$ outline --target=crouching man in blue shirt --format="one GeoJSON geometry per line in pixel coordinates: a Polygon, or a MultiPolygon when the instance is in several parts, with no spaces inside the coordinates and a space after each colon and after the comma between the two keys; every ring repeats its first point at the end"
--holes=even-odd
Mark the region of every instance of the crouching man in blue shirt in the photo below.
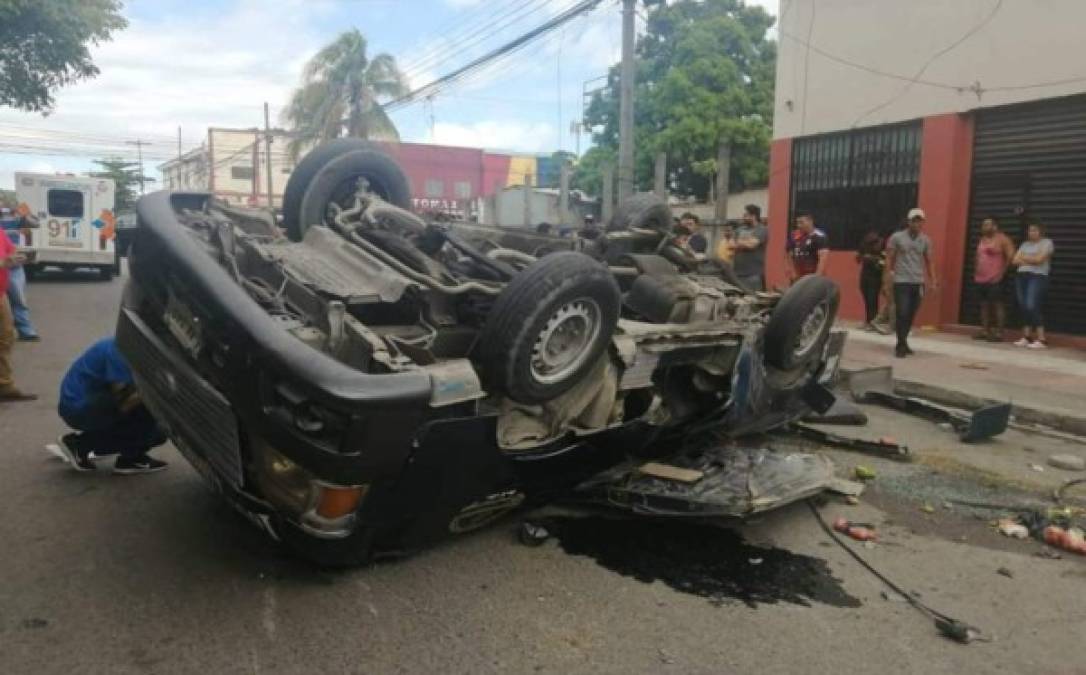
{"type": "Polygon", "coordinates": [[[166,442],[166,437],[140,399],[129,367],[120,353],[113,338],[106,338],[95,343],[72,364],[62,382],[58,410],[60,417],[77,432],[62,435],[58,440],[59,448],[77,472],[96,469],[91,453],[96,457],[117,454],[113,473],[124,475],[155,472],[166,468],[166,463],[147,456],[150,450],[166,442]]]}

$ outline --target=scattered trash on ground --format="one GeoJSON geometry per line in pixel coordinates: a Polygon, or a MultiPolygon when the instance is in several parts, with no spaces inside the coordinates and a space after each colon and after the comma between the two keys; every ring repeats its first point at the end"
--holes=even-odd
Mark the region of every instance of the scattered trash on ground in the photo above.
{"type": "Polygon", "coordinates": [[[859,500],[856,496],[850,495],[846,495],[844,500],[846,504],[851,505],[859,505],[859,500]]]}
{"type": "Polygon", "coordinates": [[[874,529],[873,525],[865,523],[853,523],[842,517],[838,517],[833,524],[833,529],[836,531],[846,535],[855,540],[865,542],[878,540],[878,536],[874,529]]]}
{"type": "Polygon", "coordinates": [[[858,465],[853,468],[853,474],[856,479],[865,481],[870,480],[874,480],[876,477],[876,472],[872,469],[866,466],[858,465]]]}
{"type": "Polygon", "coordinates": [[[929,503],[923,503],[919,508],[920,511],[930,514],[935,512],[935,507],[929,503]]]}
{"type": "Polygon", "coordinates": [[[1033,554],[1037,557],[1045,559],[1058,560],[1062,559],[1062,554],[1051,548],[1045,547],[1033,554]]]}
{"type": "Polygon", "coordinates": [[[1048,458],[1048,464],[1053,467],[1071,471],[1081,471],[1086,470],[1086,459],[1073,455],[1062,454],[1060,455],[1053,455],[1048,458]]]}
{"type": "Polygon", "coordinates": [[[1005,567],[1001,567],[996,570],[998,574],[999,574],[1008,578],[1014,578],[1014,573],[1009,569],[1005,567]]]}
{"type": "Polygon", "coordinates": [[[1019,539],[1025,539],[1029,538],[1029,529],[1025,526],[1012,519],[1000,519],[997,524],[997,528],[999,532],[1006,536],[1019,539]]]}
{"type": "Polygon", "coordinates": [[[1041,465],[1035,463],[1031,463],[1029,466],[1030,469],[1036,472],[1044,472],[1045,468],[1041,465]]]}
{"type": "Polygon", "coordinates": [[[1063,550],[1081,555],[1086,555],[1086,540],[1082,529],[1075,527],[1064,529],[1054,525],[1050,525],[1044,529],[1043,536],[1045,543],[1063,550]]]}

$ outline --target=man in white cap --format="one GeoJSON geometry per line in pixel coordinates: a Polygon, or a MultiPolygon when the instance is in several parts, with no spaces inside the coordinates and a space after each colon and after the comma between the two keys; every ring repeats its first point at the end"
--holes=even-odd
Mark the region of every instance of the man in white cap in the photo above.
{"type": "Polygon", "coordinates": [[[900,359],[913,353],[908,344],[908,336],[925,290],[925,272],[928,277],[928,288],[934,291],[939,289],[933,261],[931,239],[921,231],[925,221],[925,214],[919,207],[909,210],[907,228],[892,234],[888,244],[887,267],[894,281],[893,293],[896,310],[896,326],[897,342],[894,354],[900,359]]]}

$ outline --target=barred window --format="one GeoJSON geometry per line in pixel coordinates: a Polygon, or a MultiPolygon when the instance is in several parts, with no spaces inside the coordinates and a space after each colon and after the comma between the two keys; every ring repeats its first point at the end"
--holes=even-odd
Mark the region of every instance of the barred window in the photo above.
{"type": "Polygon", "coordinates": [[[867,231],[887,233],[899,228],[908,210],[917,204],[921,139],[922,133],[920,121],[832,133],[797,139],[793,144],[791,175],[791,220],[796,212],[809,211],[814,217],[816,226],[827,234],[831,248],[837,250],[855,250],[867,231]]]}

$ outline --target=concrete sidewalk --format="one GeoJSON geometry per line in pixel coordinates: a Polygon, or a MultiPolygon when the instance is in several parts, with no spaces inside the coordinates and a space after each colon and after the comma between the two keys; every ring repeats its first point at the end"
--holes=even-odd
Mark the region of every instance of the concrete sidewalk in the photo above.
{"type": "Polygon", "coordinates": [[[915,355],[902,359],[893,356],[894,337],[865,332],[856,328],[849,328],[849,337],[842,366],[847,371],[878,366],[892,366],[896,385],[901,393],[926,397],[950,405],[975,406],[988,402],[1011,402],[1014,406],[1014,414],[1019,421],[1042,424],[1076,434],[1086,435],[1086,353],[1076,349],[1059,348],[1037,351],[1016,347],[1010,343],[996,344],[974,341],[970,337],[953,334],[916,331],[910,339],[915,355]]]}

